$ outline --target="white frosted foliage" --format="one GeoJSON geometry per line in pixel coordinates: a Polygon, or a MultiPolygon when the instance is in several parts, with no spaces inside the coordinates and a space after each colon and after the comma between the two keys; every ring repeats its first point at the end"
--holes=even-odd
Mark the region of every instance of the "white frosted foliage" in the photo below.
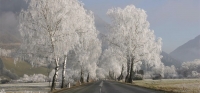
{"type": "MultiPolygon", "coordinates": [[[[56,71],[54,77],[53,82],[55,82],[58,76],[58,72],[59,66],[64,59],[64,55],[68,55],[69,50],[73,50],[80,49],[80,53],[76,51],[79,56],[78,57],[84,64],[85,68],[91,68],[85,66],[91,65],[95,68],[98,57],[101,54],[95,49],[101,50],[100,46],[101,46],[100,42],[97,38],[97,32],[94,25],[94,19],[93,15],[90,11],[86,11],[83,7],[83,4],[76,0],[31,0],[29,6],[27,10],[22,10],[20,14],[20,31],[23,41],[21,45],[20,55],[21,59],[27,60],[32,63],[33,66],[40,66],[45,65],[52,64],[52,60],[56,66],[55,71],[56,71]],[[86,35],[82,36],[82,32],[84,35],[86,32],[86,35]],[[97,52],[97,55],[92,53],[97,52]],[[94,63],[88,63],[92,61],[94,63]],[[77,48],[75,47],[80,46],[77,48]]],[[[96,77],[95,70],[85,69],[91,72],[94,77],[96,77]]],[[[52,91],[55,87],[55,83],[52,83],[52,91]]],[[[63,74],[65,74],[65,65],[64,67],[63,74]]],[[[63,64],[66,65],[67,61],[63,64]]],[[[65,79],[64,75],[62,79],[65,79]]]]}
{"type": "MultiPolygon", "coordinates": [[[[141,64],[142,63],[148,64],[149,67],[160,67],[160,70],[163,66],[163,64],[160,59],[161,59],[160,52],[161,54],[161,44],[162,46],[161,38],[156,39],[156,38],[153,31],[149,29],[149,23],[147,20],[147,16],[144,10],[137,8],[133,5],[128,5],[123,9],[119,8],[115,8],[108,10],[107,15],[111,18],[112,22],[112,24],[110,28],[110,33],[108,37],[108,39],[110,43],[110,47],[114,48],[116,51],[117,49],[119,50],[123,53],[123,57],[129,60],[128,63],[130,67],[130,60],[133,59],[134,66],[136,66],[132,69],[140,69],[140,67],[139,67],[141,64]]],[[[163,72],[163,70],[161,70],[161,75],[163,72]]],[[[126,62],[128,62],[127,61],[123,61],[126,62]]]]}
{"type": "Polygon", "coordinates": [[[4,49],[0,48],[0,56],[9,57],[11,57],[12,50],[4,49]]]}
{"type": "Polygon", "coordinates": [[[33,65],[40,65],[41,63],[42,62],[46,62],[46,56],[50,62],[55,60],[55,57],[60,58],[64,57],[63,56],[63,55],[67,55],[68,51],[75,45],[78,40],[78,36],[77,31],[79,31],[81,25],[77,24],[79,21],[79,16],[77,16],[80,10],[81,11],[85,11],[78,8],[82,7],[82,5],[76,0],[41,0],[31,0],[30,4],[27,10],[22,10],[20,14],[20,31],[22,38],[23,41],[21,45],[21,51],[20,51],[23,57],[21,58],[27,59],[33,63],[33,65]]]}

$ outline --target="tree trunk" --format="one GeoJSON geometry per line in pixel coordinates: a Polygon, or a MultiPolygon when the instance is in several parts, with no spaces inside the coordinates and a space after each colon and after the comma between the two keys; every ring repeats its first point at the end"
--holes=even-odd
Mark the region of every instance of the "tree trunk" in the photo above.
{"type": "Polygon", "coordinates": [[[81,70],[81,74],[80,81],[82,83],[84,83],[83,72],[82,68],[81,70]]]}
{"type": "Polygon", "coordinates": [[[133,66],[134,62],[133,64],[134,58],[132,58],[131,61],[131,65],[130,76],[128,82],[128,83],[132,83],[133,75],[133,66]]]}
{"type": "Polygon", "coordinates": [[[112,79],[115,80],[115,74],[113,70],[112,79]]]}
{"type": "Polygon", "coordinates": [[[89,81],[89,74],[88,72],[87,81],[88,83],[89,81]]]}
{"type": "Polygon", "coordinates": [[[128,72],[127,76],[126,74],[125,82],[128,83],[130,83],[128,81],[130,77],[130,72],[128,72]]]}
{"type": "Polygon", "coordinates": [[[48,72],[48,76],[49,88],[51,86],[51,82],[50,75],[50,71],[48,72]]]}
{"type": "Polygon", "coordinates": [[[127,56],[127,74],[125,78],[125,83],[128,83],[128,79],[130,78],[130,60],[127,56]]]}
{"type": "Polygon", "coordinates": [[[64,88],[65,86],[65,74],[66,66],[67,58],[65,54],[64,59],[63,67],[62,76],[62,83],[61,88],[64,88]]]}
{"type": "Polygon", "coordinates": [[[55,88],[56,84],[56,82],[58,75],[59,63],[59,58],[56,58],[55,61],[56,65],[55,70],[55,74],[54,74],[52,83],[51,90],[52,92],[55,88]]]}
{"type": "Polygon", "coordinates": [[[118,78],[117,77],[118,81],[122,80],[124,76],[123,77],[124,65],[122,65],[122,68],[120,76],[118,78]]]}

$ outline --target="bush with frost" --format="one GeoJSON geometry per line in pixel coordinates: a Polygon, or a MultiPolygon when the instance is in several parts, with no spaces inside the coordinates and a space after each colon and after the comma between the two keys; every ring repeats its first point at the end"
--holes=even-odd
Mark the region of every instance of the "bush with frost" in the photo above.
{"type": "Polygon", "coordinates": [[[26,74],[25,73],[23,77],[19,79],[19,81],[26,82],[45,82],[47,80],[47,76],[46,76],[42,74],[38,74],[30,75],[30,76],[26,74]]]}

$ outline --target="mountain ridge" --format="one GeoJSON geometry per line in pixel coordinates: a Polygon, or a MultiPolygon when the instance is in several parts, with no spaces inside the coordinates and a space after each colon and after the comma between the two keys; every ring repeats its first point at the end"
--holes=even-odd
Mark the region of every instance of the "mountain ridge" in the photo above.
{"type": "Polygon", "coordinates": [[[196,59],[200,59],[200,35],[199,35],[194,38],[195,39],[190,40],[177,48],[173,51],[170,53],[170,55],[177,59],[182,61],[183,62],[192,61],[196,59]]]}
{"type": "Polygon", "coordinates": [[[169,66],[174,65],[176,67],[180,67],[181,65],[181,61],[174,58],[170,55],[167,53],[163,51],[161,53],[162,57],[163,56],[161,60],[164,64],[165,66],[169,66]]]}

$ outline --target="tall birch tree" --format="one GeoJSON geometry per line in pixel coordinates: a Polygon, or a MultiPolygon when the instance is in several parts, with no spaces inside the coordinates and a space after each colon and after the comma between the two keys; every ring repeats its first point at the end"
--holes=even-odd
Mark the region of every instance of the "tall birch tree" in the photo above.
{"type": "Polygon", "coordinates": [[[96,74],[97,64],[99,57],[101,53],[101,43],[99,39],[97,38],[98,34],[98,32],[95,27],[94,22],[94,17],[92,12],[89,12],[87,18],[84,18],[85,23],[82,26],[82,32],[78,33],[79,37],[79,41],[77,45],[75,45],[74,51],[76,55],[75,57],[76,57],[74,61],[72,62],[73,66],[72,67],[77,70],[79,70],[81,74],[80,76],[80,80],[83,84],[84,78],[84,76],[88,76],[88,80],[89,82],[89,77],[96,78],[96,74]]]}
{"type": "MultiPolygon", "coordinates": [[[[67,55],[68,51],[72,49],[77,42],[79,41],[79,37],[78,32],[79,34],[82,30],[82,26],[84,22],[83,22],[79,19],[84,19],[87,15],[82,3],[81,3],[77,0],[31,0],[29,6],[27,10],[22,10],[20,14],[20,31],[22,38],[23,42],[22,42],[20,54],[22,59],[27,60],[31,62],[33,66],[40,64],[41,64],[42,61],[44,65],[49,63],[45,61],[47,57],[49,62],[54,61],[56,66],[52,84],[51,90],[54,90],[56,82],[58,76],[59,60],[60,58],[65,59],[63,55],[67,55]]],[[[66,63],[66,59],[63,64],[64,68],[65,68],[66,63]]],[[[65,79],[65,75],[63,75],[63,79],[65,79]]],[[[65,74],[65,70],[64,69],[63,74],[65,74]]]]}
{"type": "MultiPolygon", "coordinates": [[[[160,51],[162,50],[159,50],[160,45],[157,43],[155,43],[154,42],[156,42],[155,37],[152,30],[149,29],[149,23],[147,20],[147,16],[144,10],[137,8],[133,5],[128,5],[123,9],[119,8],[115,8],[108,10],[107,14],[111,19],[112,22],[110,31],[109,38],[110,46],[114,48],[116,48],[122,51],[124,56],[127,60],[127,75],[125,81],[131,83],[132,83],[133,74],[134,64],[144,61],[148,61],[150,60],[146,58],[147,56],[153,59],[153,58],[158,57],[158,60],[160,60],[160,51]],[[158,51],[154,52],[154,54],[151,54],[151,51],[156,50],[153,48],[159,48],[158,51]],[[153,35],[149,36],[149,32],[150,33],[153,35]],[[152,42],[155,44],[153,45],[151,44],[152,42]],[[151,38],[153,39],[148,39],[151,38]]],[[[159,61],[160,63],[162,62],[160,61],[159,61]]]]}

